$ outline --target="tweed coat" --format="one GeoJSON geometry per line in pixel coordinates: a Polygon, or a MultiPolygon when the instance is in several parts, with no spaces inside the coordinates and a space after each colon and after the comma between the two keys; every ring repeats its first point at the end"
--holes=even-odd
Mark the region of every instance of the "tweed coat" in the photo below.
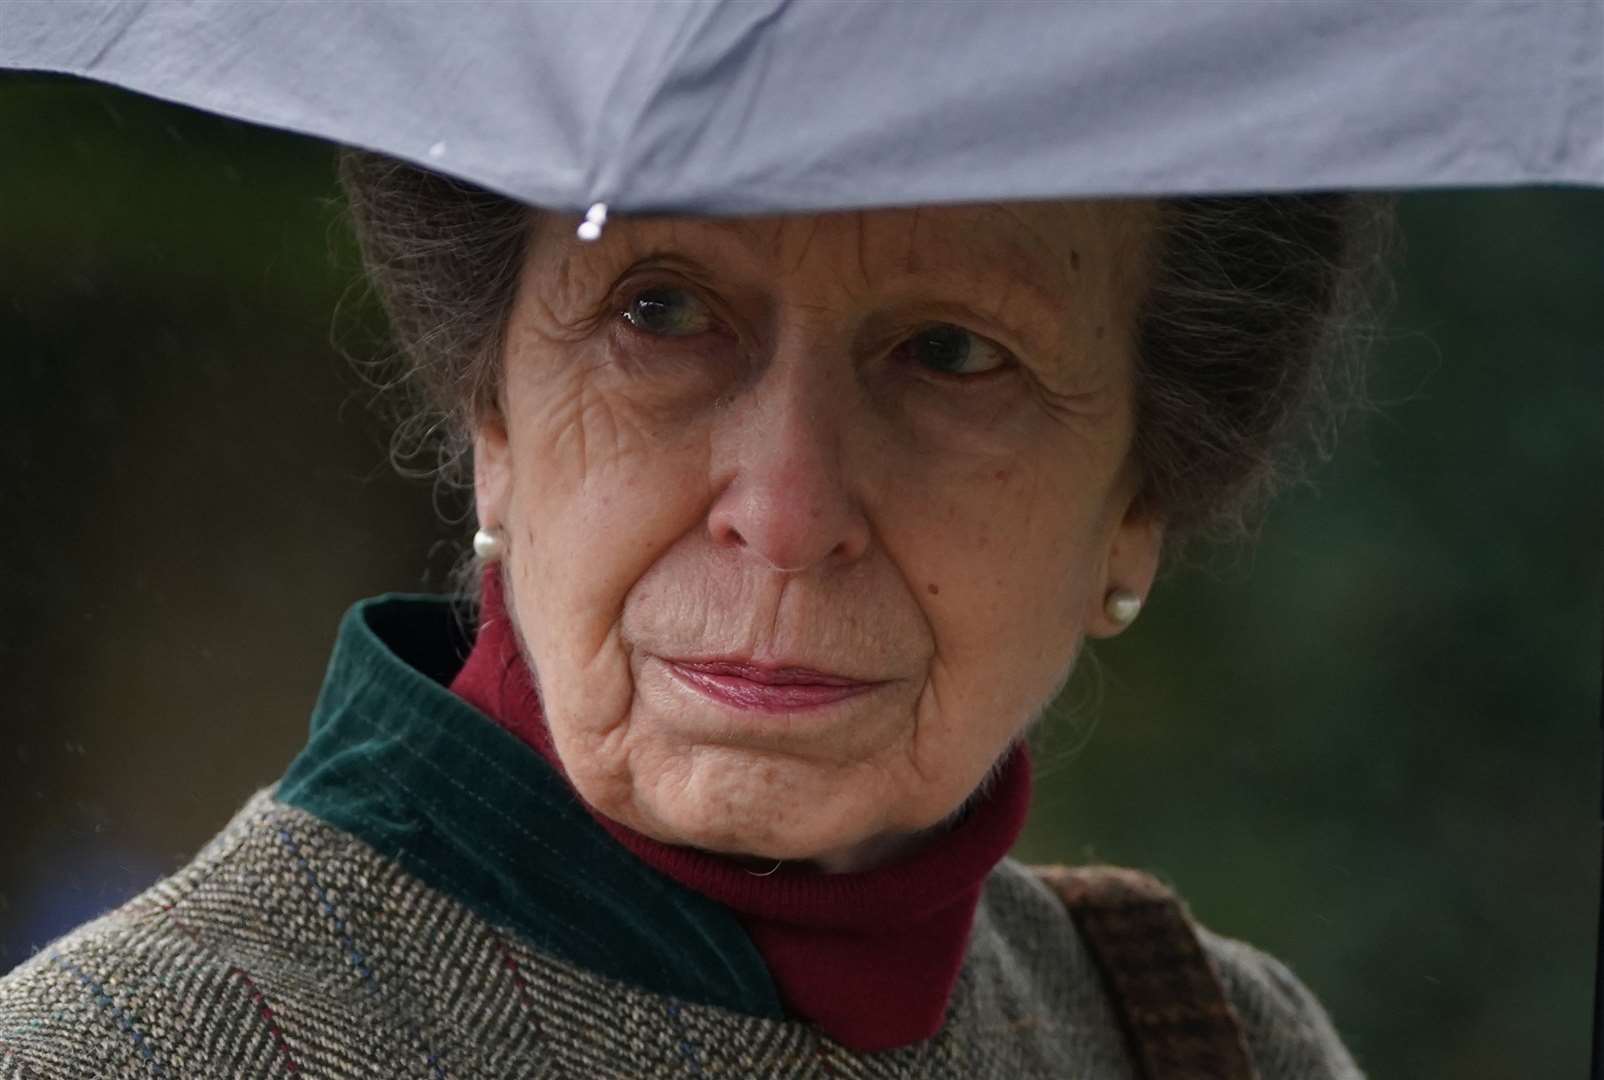
{"type": "MultiPolygon", "coordinates": [[[[278,782],[257,792],[189,864],[113,911],[48,945],[0,980],[0,1078],[137,1077],[591,1077],[1134,1078],[1137,1074],[1085,943],[1059,898],[1037,875],[1006,859],[989,876],[943,1029],[925,1042],[868,1055],[853,1052],[784,1014],[760,958],[727,912],[640,864],[585,815],[549,767],[445,689],[455,655],[448,612],[431,600],[384,598],[355,607],[344,625],[307,748],[278,782]]],[[[1306,1080],[1360,1076],[1319,1004],[1283,965],[1256,950],[1200,930],[1261,1077],[1306,1080]]]]}

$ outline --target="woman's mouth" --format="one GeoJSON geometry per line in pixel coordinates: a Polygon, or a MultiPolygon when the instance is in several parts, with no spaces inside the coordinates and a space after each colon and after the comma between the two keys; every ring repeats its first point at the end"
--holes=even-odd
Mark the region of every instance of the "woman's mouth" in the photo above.
{"type": "Polygon", "coordinates": [[[683,683],[716,702],[735,708],[768,712],[788,712],[831,704],[862,694],[882,684],[857,680],[801,667],[756,665],[749,662],[722,660],[664,660],[670,669],[683,683]]]}

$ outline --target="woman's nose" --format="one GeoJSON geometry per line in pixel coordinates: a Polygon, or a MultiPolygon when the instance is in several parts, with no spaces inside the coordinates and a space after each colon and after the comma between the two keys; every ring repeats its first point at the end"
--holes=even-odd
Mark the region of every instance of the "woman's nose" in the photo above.
{"type": "Polygon", "coordinates": [[[709,513],[708,527],[714,543],[736,548],[771,569],[798,573],[827,562],[849,562],[861,556],[869,545],[870,527],[860,500],[843,438],[848,409],[839,391],[817,372],[771,364],[760,379],[725,410],[712,446],[715,499],[709,513]]]}

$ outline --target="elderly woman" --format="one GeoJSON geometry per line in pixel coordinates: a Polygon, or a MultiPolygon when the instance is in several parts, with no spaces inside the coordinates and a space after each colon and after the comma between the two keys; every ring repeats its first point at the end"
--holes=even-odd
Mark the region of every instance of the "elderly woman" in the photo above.
{"type": "Polygon", "coordinates": [[[442,599],[388,596],[357,605],[342,626],[305,750],[184,869],[42,952],[0,981],[0,1056],[9,1076],[458,1076],[1353,1077],[1359,1074],[1315,999],[1274,959],[1196,927],[1152,878],[1109,869],[1030,871],[1007,859],[1030,802],[1026,738],[1087,644],[1129,628],[1180,540],[1241,525],[1287,466],[1338,373],[1332,339],[1367,253],[1373,206],[1349,196],[977,205],[749,219],[616,218],[588,243],[570,221],[369,153],[347,152],[342,171],[371,273],[385,298],[419,410],[403,433],[441,434],[447,475],[473,483],[477,633],[442,599]]]}

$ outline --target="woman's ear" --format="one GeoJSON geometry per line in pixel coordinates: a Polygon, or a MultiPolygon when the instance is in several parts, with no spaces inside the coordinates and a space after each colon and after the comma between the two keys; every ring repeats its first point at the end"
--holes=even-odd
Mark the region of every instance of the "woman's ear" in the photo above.
{"type": "Polygon", "coordinates": [[[1089,636],[1103,638],[1115,636],[1127,628],[1150,594],[1161,559],[1164,533],[1164,523],[1144,505],[1145,501],[1138,497],[1129,502],[1121,521],[1112,534],[1105,558],[1101,586],[1092,597],[1085,630],[1089,636]]]}
{"type": "Polygon", "coordinates": [[[508,505],[512,489],[511,455],[505,421],[498,410],[481,416],[473,438],[473,476],[476,510],[479,528],[493,532],[502,529],[508,517],[508,505]]]}

